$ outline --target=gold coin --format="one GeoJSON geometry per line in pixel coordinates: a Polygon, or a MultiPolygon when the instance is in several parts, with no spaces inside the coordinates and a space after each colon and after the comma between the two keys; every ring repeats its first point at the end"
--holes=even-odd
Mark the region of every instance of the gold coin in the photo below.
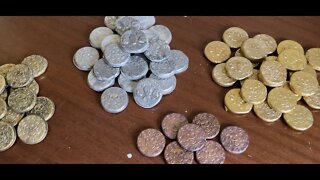
{"type": "Polygon", "coordinates": [[[302,46],[297,42],[292,40],[283,40],[285,41],[281,41],[278,45],[277,49],[277,53],[280,54],[285,50],[289,49],[293,49],[298,51],[302,54],[304,54],[304,50],[302,46]]]}
{"type": "Polygon", "coordinates": [[[264,61],[269,61],[270,60],[277,61],[278,57],[276,56],[268,56],[264,58],[264,61]]]}
{"type": "Polygon", "coordinates": [[[249,77],[245,79],[240,81],[241,86],[242,86],[245,80],[250,79],[259,80],[258,74],[259,76],[259,70],[255,69],[253,69],[253,74],[249,77]]]}
{"type": "Polygon", "coordinates": [[[249,36],[247,32],[241,28],[237,27],[229,27],[223,34],[223,41],[227,44],[232,48],[237,48],[241,47],[242,43],[249,38],[249,36]]]}
{"type": "Polygon", "coordinates": [[[1,119],[1,121],[6,122],[12,125],[12,126],[16,126],[20,121],[23,118],[24,114],[25,113],[17,113],[14,111],[9,107],[7,107],[7,112],[5,116],[1,119]]]}
{"type": "Polygon", "coordinates": [[[6,82],[5,78],[1,75],[0,76],[0,95],[6,88],[6,82]]]}
{"type": "Polygon", "coordinates": [[[8,94],[7,89],[6,89],[0,94],[0,98],[1,98],[6,101],[8,94]]]}
{"type": "Polygon", "coordinates": [[[46,70],[48,66],[48,64],[47,60],[43,57],[39,55],[32,55],[25,58],[24,59],[21,63],[22,64],[28,65],[32,70],[33,72],[33,76],[36,77],[37,77],[43,74],[46,70]]]}
{"type": "Polygon", "coordinates": [[[231,57],[226,63],[226,69],[228,76],[234,79],[239,80],[245,79],[253,74],[253,67],[251,62],[247,59],[243,57],[231,57]]]}
{"type": "MultiPolygon", "coordinates": [[[[34,81],[30,81],[32,82],[30,83],[24,87],[21,87],[27,89],[36,94],[36,96],[39,92],[39,86],[37,82],[35,81],[37,80],[32,80],[34,81]]],[[[17,88],[11,88],[10,91],[11,92],[15,90],[15,89],[19,89],[17,88]]]]}
{"type": "Polygon", "coordinates": [[[14,127],[9,124],[5,122],[0,121],[0,152],[2,152],[12,147],[16,140],[16,131],[14,127]]]}
{"type": "Polygon", "coordinates": [[[210,42],[205,48],[205,55],[208,59],[209,60],[214,63],[221,63],[227,60],[231,56],[231,52],[230,47],[226,44],[220,41],[212,41],[214,42],[210,42]]]}
{"type": "Polygon", "coordinates": [[[317,78],[317,73],[310,64],[307,64],[303,70],[302,71],[309,73],[316,78],[317,78]]]}
{"type": "Polygon", "coordinates": [[[292,49],[286,49],[288,50],[284,50],[279,54],[278,58],[278,61],[288,69],[294,71],[296,71],[303,70],[307,64],[307,61],[303,53],[302,55],[299,51],[292,49]]]}
{"type": "Polygon", "coordinates": [[[287,71],[285,67],[280,63],[277,61],[263,61],[260,67],[259,79],[268,86],[273,87],[278,87],[283,85],[286,81],[287,75],[287,71]]]}
{"type": "Polygon", "coordinates": [[[0,119],[1,119],[6,115],[7,111],[7,105],[5,101],[6,100],[0,99],[0,119]]]}
{"type": "Polygon", "coordinates": [[[258,80],[251,79],[247,79],[244,83],[241,88],[241,97],[247,102],[254,104],[259,104],[265,101],[267,97],[267,89],[263,83],[262,83],[258,80]]]}
{"type": "Polygon", "coordinates": [[[242,98],[240,94],[240,89],[238,88],[233,89],[229,90],[225,96],[224,101],[227,112],[228,110],[232,112],[232,113],[239,114],[245,114],[250,112],[253,106],[253,104],[245,102],[242,98]]]}
{"type": "Polygon", "coordinates": [[[277,48],[277,43],[275,39],[269,35],[265,34],[259,34],[255,36],[254,37],[254,38],[265,43],[265,50],[266,54],[272,54],[277,48]]]}
{"type": "Polygon", "coordinates": [[[315,94],[311,96],[305,97],[303,97],[304,100],[309,107],[316,109],[320,109],[320,87],[315,94]]]}
{"type": "Polygon", "coordinates": [[[3,75],[1,76],[6,77],[7,73],[9,72],[11,68],[15,66],[15,64],[3,64],[5,65],[1,65],[0,68],[0,75],[3,75]]]}
{"type": "Polygon", "coordinates": [[[287,113],[284,114],[284,119],[289,126],[295,130],[304,131],[310,128],[313,124],[314,119],[313,118],[311,111],[307,108],[301,105],[297,105],[291,112],[287,113]]]}
{"type": "Polygon", "coordinates": [[[284,113],[287,113],[293,110],[297,104],[296,97],[293,93],[293,92],[287,89],[280,87],[279,87],[272,89],[269,93],[267,99],[267,101],[270,107],[277,111],[284,113]]]}
{"type": "Polygon", "coordinates": [[[241,51],[245,57],[249,59],[254,62],[261,61],[261,59],[267,56],[266,50],[266,46],[264,42],[258,39],[254,38],[249,38],[243,43],[241,47],[241,51]]]}
{"type": "Polygon", "coordinates": [[[14,88],[24,87],[25,86],[30,83],[33,79],[33,75],[32,71],[27,65],[19,64],[11,68],[9,72],[7,73],[6,80],[8,84],[9,85],[14,88]]]}
{"type": "Polygon", "coordinates": [[[219,85],[223,87],[229,87],[235,84],[236,82],[236,80],[232,78],[227,75],[226,68],[225,69],[226,64],[224,63],[220,63],[222,64],[217,64],[214,68],[212,72],[212,77],[215,82],[219,85]]]}
{"type": "Polygon", "coordinates": [[[235,55],[237,57],[244,57],[244,55],[242,53],[240,48],[236,50],[235,55]]]}
{"type": "Polygon", "coordinates": [[[304,96],[311,96],[316,93],[316,92],[319,88],[319,84],[316,78],[310,74],[306,72],[300,71],[293,73],[290,79],[290,86],[293,92],[294,92],[299,95],[304,96]]]}
{"type": "Polygon", "coordinates": [[[254,105],[253,109],[256,115],[261,119],[267,122],[274,122],[280,118],[282,114],[282,113],[277,111],[270,107],[266,101],[262,102],[264,103],[254,105]]]}
{"type": "Polygon", "coordinates": [[[48,121],[53,115],[55,111],[55,103],[54,105],[53,101],[46,97],[37,97],[37,101],[35,105],[31,111],[30,110],[29,114],[33,114],[37,115],[41,117],[45,120],[48,121]]]}
{"type": "Polygon", "coordinates": [[[309,49],[306,53],[306,57],[309,63],[315,70],[320,71],[320,48],[313,48],[309,49]]]}
{"type": "Polygon", "coordinates": [[[27,89],[21,88],[19,88],[10,93],[10,94],[8,97],[8,104],[15,112],[19,113],[23,113],[29,111],[35,106],[36,102],[36,96],[34,93],[27,89]]]}
{"type": "Polygon", "coordinates": [[[282,86],[280,87],[282,87],[289,90],[293,92],[296,97],[296,101],[297,101],[301,100],[302,96],[294,93],[291,88],[290,85],[289,81],[286,81],[284,85],[282,86]]]}

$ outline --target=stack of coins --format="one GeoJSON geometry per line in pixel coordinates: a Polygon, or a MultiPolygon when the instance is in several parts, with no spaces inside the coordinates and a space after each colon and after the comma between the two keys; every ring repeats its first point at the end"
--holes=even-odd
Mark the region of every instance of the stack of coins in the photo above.
{"type": "Polygon", "coordinates": [[[303,48],[298,42],[291,40],[283,40],[278,45],[274,38],[265,34],[259,34],[250,39],[246,31],[238,27],[231,27],[224,32],[222,38],[224,42],[216,41],[210,42],[205,48],[204,52],[207,59],[216,64],[212,72],[212,79],[219,85],[223,87],[231,87],[239,80],[241,88],[235,88],[228,91],[224,100],[226,110],[236,114],[244,114],[249,113],[252,109],[259,118],[267,122],[276,122],[282,115],[285,121],[292,129],[303,131],[309,129],[313,124],[313,117],[311,111],[307,108],[297,103],[302,97],[308,106],[315,109],[320,109],[320,90],[316,70],[320,71],[320,48],[311,48],[305,53],[303,48]],[[231,49],[235,50],[235,56],[231,58],[231,49]]]}
{"type": "Polygon", "coordinates": [[[0,67],[0,91],[1,95],[0,102],[0,151],[4,151],[12,147],[16,140],[17,135],[23,143],[32,145],[37,144],[44,140],[48,132],[48,125],[47,121],[54,115],[55,107],[53,101],[46,97],[41,96],[37,97],[39,90],[39,86],[34,78],[38,77],[44,73],[48,67],[48,63],[46,59],[39,55],[32,55],[27,57],[19,64],[5,64],[0,67]]]}
{"type": "Polygon", "coordinates": [[[188,69],[189,59],[181,50],[171,50],[169,45],[172,39],[172,35],[170,31],[166,26],[160,25],[155,25],[155,16],[105,16],[105,22],[106,27],[99,27],[93,30],[90,35],[89,40],[92,47],[84,47],[79,49],[75,54],[73,58],[74,65],[80,70],[85,71],[90,71],[88,75],[87,82],[91,89],[98,92],[103,92],[101,98],[101,103],[104,109],[110,113],[118,113],[123,111],[128,105],[128,93],[133,93],[134,102],[144,108],[151,108],[157,105],[161,100],[163,95],[167,95],[173,92],[176,86],[176,79],[175,75],[183,72],[188,69]],[[113,87],[116,82],[116,78],[120,87],[113,87]],[[103,58],[99,57],[102,52],[103,58]]]}
{"type": "Polygon", "coordinates": [[[165,116],[161,124],[163,133],[156,129],[147,129],[142,131],[137,138],[137,146],[139,150],[144,156],[151,157],[155,157],[159,155],[164,151],[164,158],[168,164],[192,164],[195,158],[199,164],[223,164],[226,158],[225,150],[234,154],[241,154],[249,147],[249,137],[245,130],[236,126],[229,126],[222,130],[220,137],[220,141],[222,146],[217,142],[213,140],[219,134],[220,128],[220,124],[218,120],[214,115],[207,113],[203,113],[196,115],[191,124],[183,114],[176,113],[172,113],[165,116]],[[166,137],[172,141],[166,146],[166,137]]]}

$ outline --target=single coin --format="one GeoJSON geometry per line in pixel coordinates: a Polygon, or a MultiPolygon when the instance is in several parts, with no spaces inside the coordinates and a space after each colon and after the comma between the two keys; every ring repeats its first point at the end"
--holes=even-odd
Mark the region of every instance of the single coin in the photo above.
{"type": "Polygon", "coordinates": [[[116,28],[115,23],[117,19],[117,16],[105,16],[104,20],[104,24],[109,28],[113,30],[116,28]]]}
{"type": "Polygon", "coordinates": [[[302,54],[304,54],[304,50],[302,46],[297,42],[292,40],[283,40],[285,41],[281,41],[278,45],[277,49],[277,53],[280,54],[285,50],[289,49],[293,49],[298,51],[302,54]]]}
{"type": "Polygon", "coordinates": [[[313,48],[309,49],[306,53],[306,57],[309,63],[315,70],[320,71],[320,48],[313,48]]]}
{"type": "Polygon", "coordinates": [[[141,25],[139,21],[134,18],[130,16],[121,16],[123,17],[118,17],[115,23],[115,27],[116,25],[115,31],[120,35],[124,34],[127,31],[133,28],[135,28],[140,29],[141,25]]]}
{"type": "Polygon", "coordinates": [[[155,24],[155,17],[153,16],[133,16],[134,19],[138,20],[141,25],[141,29],[144,29],[145,30],[151,27],[155,24]]]}
{"type": "Polygon", "coordinates": [[[246,114],[250,112],[253,106],[253,104],[252,103],[248,103],[242,99],[242,98],[240,94],[240,89],[238,88],[234,89],[229,90],[225,96],[224,100],[225,106],[228,108],[226,109],[232,112],[232,113],[239,114],[246,114]]]}
{"type": "Polygon", "coordinates": [[[253,109],[256,115],[261,119],[266,122],[274,122],[279,119],[282,115],[282,113],[277,111],[270,107],[266,101],[262,102],[264,103],[254,105],[253,109]]]}
{"type": "Polygon", "coordinates": [[[5,76],[4,78],[1,74],[0,77],[0,95],[6,88],[6,83],[5,76]]]}
{"type": "Polygon", "coordinates": [[[101,43],[101,51],[104,52],[107,45],[108,46],[110,44],[114,43],[119,44],[120,44],[121,39],[119,35],[117,34],[111,34],[113,35],[109,35],[105,37],[101,43]]]}
{"type": "Polygon", "coordinates": [[[168,137],[170,139],[176,139],[177,137],[177,133],[180,128],[186,124],[188,124],[188,120],[187,119],[183,114],[177,113],[171,113],[167,115],[166,115],[162,121],[161,127],[162,127],[163,132],[167,138],[168,137]]]}
{"type": "Polygon", "coordinates": [[[27,65],[32,70],[34,78],[35,77],[37,77],[43,74],[46,70],[48,66],[48,61],[43,56],[37,55],[32,55],[27,57],[20,63],[27,65]]]}
{"type": "Polygon", "coordinates": [[[277,61],[263,61],[260,67],[259,79],[266,85],[272,87],[278,87],[283,85],[286,81],[287,75],[287,71],[285,67],[280,63],[277,61]]]}
{"type": "Polygon", "coordinates": [[[146,76],[146,75],[148,71],[148,64],[146,60],[140,56],[134,55],[135,56],[131,56],[128,62],[122,67],[121,68],[121,74],[129,80],[138,80],[146,76]]]}
{"type": "Polygon", "coordinates": [[[143,31],[139,30],[127,30],[121,37],[121,42],[120,42],[123,49],[128,53],[144,53],[149,47],[149,43],[148,39],[146,35],[143,31]]]}
{"type": "Polygon", "coordinates": [[[28,115],[19,122],[17,130],[18,137],[26,144],[28,144],[32,145],[37,144],[43,141],[47,135],[48,131],[48,125],[46,121],[42,118],[40,116],[34,115],[28,115]]]}
{"type": "Polygon", "coordinates": [[[206,134],[203,128],[202,129],[199,125],[193,124],[186,124],[179,129],[177,135],[177,139],[180,145],[185,149],[189,151],[197,151],[201,149],[205,146],[206,142],[206,134]]]}
{"type": "Polygon", "coordinates": [[[226,158],[225,151],[222,146],[218,143],[210,140],[211,141],[207,141],[205,146],[200,150],[196,152],[196,157],[197,161],[201,164],[223,164],[226,158]]]}
{"type": "Polygon", "coordinates": [[[265,101],[267,97],[267,89],[265,85],[261,82],[258,80],[250,79],[248,79],[244,81],[244,83],[241,88],[241,95],[244,101],[254,104],[259,104],[265,101]]]}
{"type": "Polygon", "coordinates": [[[294,94],[296,97],[296,101],[297,101],[301,100],[302,96],[297,94],[292,91],[292,90],[290,86],[290,82],[288,81],[287,80],[283,86],[280,87],[282,87],[289,90],[293,92],[294,94]]]}
{"type": "Polygon", "coordinates": [[[245,130],[242,128],[235,126],[230,126],[222,130],[220,137],[220,140],[224,148],[229,152],[235,154],[240,154],[244,152],[248,148],[249,144],[249,137],[245,130]]]}
{"type": "Polygon", "coordinates": [[[260,71],[256,69],[253,69],[253,74],[249,77],[245,79],[240,81],[241,87],[243,85],[244,81],[248,79],[259,80],[259,75],[260,71]]]}
{"type": "Polygon", "coordinates": [[[311,96],[316,93],[319,88],[319,84],[316,78],[310,74],[306,72],[300,71],[293,73],[290,79],[290,86],[293,92],[294,92],[299,95],[304,96],[311,96]]]}
{"type": "Polygon", "coordinates": [[[154,129],[146,129],[140,133],[137,139],[137,146],[139,150],[144,156],[151,157],[155,157],[161,154],[165,147],[165,138],[163,134],[158,130],[154,129]]]}
{"type": "Polygon", "coordinates": [[[201,113],[197,115],[196,115],[193,120],[192,122],[195,124],[196,124],[203,128],[206,134],[206,139],[211,139],[215,138],[218,134],[220,130],[220,124],[217,117],[212,114],[206,113],[201,113]]]}
{"type": "Polygon", "coordinates": [[[163,25],[155,25],[151,27],[148,29],[154,32],[158,35],[160,40],[164,41],[166,44],[170,44],[170,43],[172,40],[172,36],[171,32],[168,27],[167,27],[163,25]]]}
{"type": "Polygon", "coordinates": [[[309,64],[308,63],[302,71],[309,73],[315,77],[316,79],[317,77],[317,73],[313,67],[309,64]]]}
{"type": "Polygon", "coordinates": [[[226,65],[225,63],[221,63],[219,64],[218,64],[213,68],[212,75],[213,80],[219,85],[223,87],[229,87],[235,84],[237,80],[234,79],[228,76],[226,69],[226,65]]]}
{"type": "Polygon", "coordinates": [[[147,30],[142,30],[146,35],[148,39],[149,43],[153,43],[159,40],[160,40],[158,35],[153,31],[149,29],[145,29],[147,30]]]}
{"type": "Polygon", "coordinates": [[[7,73],[9,72],[11,68],[15,66],[15,64],[4,64],[0,66],[0,75],[3,75],[1,76],[6,77],[7,73]]]}
{"type": "Polygon", "coordinates": [[[211,41],[205,48],[204,53],[208,60],[209,60],[214,63],[220,63],[224,62],[228,59],[229,59],[231,55],[231,51],[229,46],[223,42],[219,41],[211,41]]]}
{"type": "Polygon", "coordinates": [[[10,106],[15,112],[20,113],[24,113],[31,110],[35,105],[36,103],[36,94],[27,89],[23,88],[19,88],[11,92],[9,96],[8,97],[8,106],[10,106]]]}
{"type": "Polygon", "coordinates": [[[269,35],[265,34],[259,34],[255,36],[254,37],[254,38],[265,43],[265,51],[267,54],[271,54],[276,51],[277,47],[277,43],[275,39],[269,35]]]}
{"type": "Polygon", "coordinates": [[[101,96],[101,103],[105,111],[109,112],[110,113],[119,113],[123,111],[127,107],[129,102],[128,95],[126,91],[118,87],[110,87],[103,92],[101,96]]]}
{"type": "Polygon", "coordinates": [[[2,152],[9,149],[11,147],[12,147],[16,140],[16,131],[14,127],[8,123],[1,121],[0,122],[0,152],[2,152]]]}
{"type": "Polygon", "coordinates": [[[112,43],[105,47],[104,56],[104,58],[105,62],[112,66],[112,67],[116,68],[124,66],[130,59],[130,54],[125,51],[121,48],[120,44],[116,43],[112,43]]]}
{"type": "Polygon", "coordinates": [[[279,87],[272,89],[269,93],[267,99],[267,101],[270,107],[279,112],[286,113],[290,112],[291,111],[296,107],[297,103],[297,99],[293,92],[285,88],[281,87],[279,87]]]}
{"type": "Polygon", "coordinates": [[[12,125],[12,126],[16,126],[24,116],[24,113],[17,113],[9,107],[7,107],[7,111],[5,115],[1,120],[1,121],[6,122],[12,125]]]}
{"type": "Polygon", "coordinates": [[[230,77],[237,80],[242,80],[252,75],[253,73],[253,67],[251,62],[247,59],[243,57],[231,57],[226,63],[226,71],[229,77],[230,77]]]}
{"type": "Polygon", "coordinates": [[[89,40],[91,46],[95,48],[99,48],[99,49],[101,48],[101,44],[103,40],[106,36],[114,34],[113,33],[113,31],[107,27],[100,27],[96,28],[90,33],[89,40]]]}
{"type": "Polygon", "coordinates": [[[301,105],[297,105],[291,112],[287,113],[284,114],[284,119],[289,126],[295,130],[304,131],[308,129],[313,125],[313,120],[314,122],[313,116],[310,110],[307,108],[301,105]]]}
{"type": "Polygon", "coordinates": [[[175,74],[178,74],[184,72],[188,69],[189,65],[189,59],[186,54],[185,55],[182,51],[178,50],[171,50],[170,52],[169,59],[172,59],[175,63],[175,74]]]}
{"type": "Polygon", "coordinates": [[[229,27],[223,34],[223,41],[227,44],[232,48],[237,48],[241,47],[242,43],[249,38],[249,36],[247,32],[241,28],[237,27],[229,27]]]}
{"type": "Polygon", "coordinates": [[[278,61],[283,65],[289,70],[295,71],[302,70],[304,69],[307,64],[307,61],[304,55],[305,54],[302,54],[298,51],[294,49],[286,49],[288,50],[284,50],[279,54],[278,58],[278,61]]]}
{"type": "Polygon", "coordinates": [[[54,102],[50,99],[46,97],[37,97],[37,100],[35,105],[31,111],[28,113],[31,114],[37,115],[41,117],[46,121],[48,121],[54,114],[55,110],[55,106],[54,102]]]}
{"type": "Polygon", "coordinates": [[[157,76],[153,74],[151,74],[149,78],[151,78],[157,80],[161,88],[162,92],[163,95],[167,95],[171,93],[175,90],[177,81],[175,75],[172,76],[168,78],[160,78],[157,76]]]}
{"type": "Polygon", "coordinates": [[[257,38],[250,38],[243,42],[243,43],[241,47],[241,51],[245,57],[249,59],[254,62],[261,61],[262,58],[266,57],[268,53],[267,49],[267,45],[266,45],[265,41],[261,40],[257,38]]]}
{"type": "Polygon", "coordinates": [[[309,107],[316,109],[320,109],[320,87],[315,94],[311,96],[307,96],[303,97],[304,101],[308,104],[309,107]]]}
{"type": "Polygon", "coordinates": [[[93,70],[91,70],[88,75],[87,79],[87,83],[91,89],[97,92],[101,92],[110,87],[114,85],[115,83],[115,78],[110,80],[102,80],[102,81],[97,79],[93,72],[93,70]]]}
{"type": "Polygon", "coordinates": [[[78,51],[74,54],[73,61],[74,65],[80,70],[85,71],[90,71],[98,60],[99,60],[99,53],[95,48],[89,47],[84,47],[77,50],[78,51]]]}
{"type": "Polygon", "coordinates": [[[95,76],[98,80],[104,81],[107,80],[109,81],[116,78],[120,73],[120,69],[118,68],[113,67],[110,65],[106,63],[104,59],[99,59],[95,64],[93,68],[93,72],[95,76]]]}
{"type": "Polygon", "coordinates": [[[133,92],[136,87],[138,83],[138,81],[131,80],[127,79],[124,75],[120,74],[118,78],[118,82],[119,86],[127,92],[129,93],[133,93],[133,92]]]}
{"type": "Polygon", "coordinates": [[[194,159],[194,153],[190,151],[188,151],[182,148],[177,142],[178,141],[174,141],[167,145],[164,152],[164,157],[167,163],[170,164],[192,164],[194,159]]]}
{"type": "Polygon", "coordinates": [[[163,41],[161,40],[156,40],[158,41],[150,42],[149,47],[144,53],[147,58],[151,61],[156,62],[160,62],[169,58],[170,54],[170,46],[163,41]]]}
{"type": "Polygon", "coordinates": [[[8,110],[7,106],[6,101],[2,99],[0,99],[0,121],[7,113],[7,108],[8,110]]]}
{"type": "Polygon", "coordinates": [[[151,108],[156,106],[161,100],[163,95],[162,96],[162,91],[160,86],[158,82],[155,80],[151,78],[145,78],[147,79],[143,79],[138,82],[136,89],[134,89],[133,96],[136,103],[140,106],[144,108],[151,108]]]}
{"type": "Polygon", "coordinates": [[[18,64],[11,68],[6,77],[6,81],[8,84],[10,86],[14,88],[24,87],[25,86],[29,84],[33,79],[33,73],[31,68],[29,68],[29,66],[22,64],[18,64]]]}
{"type": "Polygon", "coordinates": [[[168,78],[174,75],[175,73],[175,63],[173,59],[169,59],[159,62],[150,62],[150,68],[151,72],[160,78],[168,78]]]}

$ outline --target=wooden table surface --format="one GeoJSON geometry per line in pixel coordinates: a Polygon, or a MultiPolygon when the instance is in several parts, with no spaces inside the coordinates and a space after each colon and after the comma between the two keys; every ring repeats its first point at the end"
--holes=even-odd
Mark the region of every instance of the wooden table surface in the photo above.
{"type": "Polygon", "coordinates": [[[88,38],[92,29],[99,26],[104,26],[103,17],[0,17],[0,64],[11,63],[20,63],[24,57],[33,54],[39,54],[47,58],[49,66],[45,74],[36,79],[40,86],[40,95],[48,97],[54,101],[56,106],[56,112],[49,122],[49,134],[42,143],[35,145],[25,145],[18,139],[13,147],[6,151],[0,153],[0,163],[135,163],[141,164],[165,163],[163,155],[153,158],[143,157],[136,147],[136,140],[140,131],[147,128],[153,128],[160,129],[161,119],[170,112],[176,112],[185,114],[190,122],[197,113],[204,112],[212,113],[218,117],[223,128],[229,125],[238,125],[247,130],[250,138],[250,145],[246,152],[240,155],[233,155],[227,152],[226,163],[320,163],[320,111],[312,110],[314,121],[313,127],[305,132],[300,132],[293,130],[286,125],[282,119],[270,124],[264,122],[255,116],[252,112],[246,115],[235,115],[224,110],[223,99],[228,89],[216,85],[211,78],[211,72],[214,66],[203,56],[203,50],[207,43],[214,40],[220,40],[224,30],[231,26],[238,26],[243,28],[252,36],[258,33],[265,33],[275,37],[278,43],[284,39],[292,39],[301,43],[305,49],[313,47],[320,47],[320,17],[312,17],[192,17],[187,17],[156,17],[157,23],[168,26],[173,33],[172,49],[178,49],[184,51],[190,58],[189,68],[187,72],[177,75],[177,86],[175,91],[170,95],[164,97],[158,106],[151,109],[144,109],[136,105],[130,93],[129,98],[129,106],[125,111],[119,114],[110,114],[104,111],[100,104],[100,94],[91,90],[86,83],[87,72],[82,72],[75,68],[72,62],[73,56],[77,49],[89,45],[88,38]],[[134,156],[130,160],[126,155],[130,153],[134,156]]]}

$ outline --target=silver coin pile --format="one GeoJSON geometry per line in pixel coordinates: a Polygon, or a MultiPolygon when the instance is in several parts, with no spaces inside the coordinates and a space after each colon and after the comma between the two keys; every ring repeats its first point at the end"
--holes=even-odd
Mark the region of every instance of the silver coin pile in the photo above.
{"type": "Polygon", "coordinates": [[[133,93],[134,102],[144,108],[151,108],[156,106],[161,100],[163,96],[172,93],[176,87],[176,79],[175,75],[183,72],[187,70],[189,65],[189,59],[181,50],[172,50],[169,45],[172,39],[172,35],[170,31],[166,26],[156,24],[155,16],[106,16],[104,22],[106,26],[96,28],[90,33],[89,40],[91,47],[83,47],[76,51],[73,58],[74,65],[81,71],[90,71],[88,75],[87,82],[90,88],[97,92],[103,92],[101,96],[101,103],[104,109],[110,113],[118,113],[123,111],[128,105],[129,100],[128,93],[133,93]],[[115,87],[116,81],[120,87],[115,87]]]}

